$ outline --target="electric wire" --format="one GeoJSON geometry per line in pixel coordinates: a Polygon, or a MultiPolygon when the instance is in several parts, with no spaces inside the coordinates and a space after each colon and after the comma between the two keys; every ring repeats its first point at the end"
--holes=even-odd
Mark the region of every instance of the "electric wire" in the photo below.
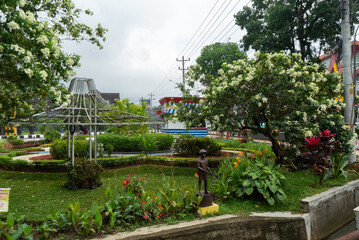
{"type": "Polygon", "coordinates": [[[203,44],[202,40],[205,38],[208,33],[218,20],[226,9],[227,9],[232,0],[230,0],[230,1],[222,11],[217,18],[213,23],[209,29],[207,31],[202,37],[200,40],[195,46],[189,54],[186,55],[190,57],[191,57],[193,52],[195,51],[193,50],[197,50],[197,47],[202,45],[199,44],[203,44]]]}

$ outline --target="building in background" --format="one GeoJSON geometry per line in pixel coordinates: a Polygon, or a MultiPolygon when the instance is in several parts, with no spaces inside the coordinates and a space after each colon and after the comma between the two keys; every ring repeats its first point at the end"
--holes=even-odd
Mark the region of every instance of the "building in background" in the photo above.
{"type": "Polygon", "coordinates": [[[98,92],[104,100],[105,100],[110,104],[115,104],[113,105],[117,106],[117,101],[116,103],[115,99],[120,99],[120,93],[102,93],[98,91],[98,92]]]}
{"type": "MultiPolygon", "coordinates": [[[[192,135],[196,137],[205,137],[208,135],[208,131],[205,120],[204,122],[203,120],[202,126],[198,127],[191,127],[187,130],[185,123],[181,122],[175,122],[170,120],[166,120],[166,116],[174,114],[176,112],[178,103],[184,99],[181,97],[165,97],[159,100],[161,106],[161,110],[156,111],[156,115],[160,117],[162,120],[166,122],[166,123],[161,126],[159,126],[162,130],[163,133],[176,134],[188,134],[192,135]]],[[[189,100],[188,99],[186,105],[195,105],[200,103],[195,103],[189,100]]]]}
{"type": "MultiPolygon", "coordinates": [[[[322,55],[319,58],[327,71],[332,72],[336,72],[338,71],[341,75],[343,72],[343,68],[342,55],[341,46],[338,46],[340,47],[333,52],[328,54],[322,55]]],[[[359,66],[359,41],[354,42],[353,40],[351,43],[351,48],[352,52],[351,56],[353,77],[354,80],[354,67],[356,70],[355,78],[356,88],[356,95],[359,95],[359,83],[358,79],[359,71],[358,64],[359,66]],[[356,66],[354,66],[354,55],[356,62],[356,66]]]]}

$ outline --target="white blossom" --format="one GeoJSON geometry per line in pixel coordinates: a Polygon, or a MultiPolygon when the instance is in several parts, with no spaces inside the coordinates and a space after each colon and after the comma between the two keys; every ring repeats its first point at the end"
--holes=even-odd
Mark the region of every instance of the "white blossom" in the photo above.
{"type": "Polygon", "coordinates": [[[26,63],[30,63],[32,59],[30,58],[32,57],[27,56],[25,57],[24,58],[24,62],[26,63]]]}
{"type": "Polygon", "coordinates": [[[26,3],[24,0],[21,0],[19,3],[20,8],[21,7],[24,7],[26,3]]]}
{"type": "Polygon", "coordinates": [[[48,75],[46,71],[45,70],[41,70],[40,73],[41,78],[45,80],[46,79],[48,75]]]}
{"type": "Polygon", "coordinates": [[[28,69],[24,69],[25,74],[26,74],[31,78],[33,75],[33,71],[32,70],[27,68],[28,69]]]}
{"type": "Polygon", "coordinates": [[[37,41],[38,42],[42,44],[47,44],[49,41],[47,37],[48,36],[42,35],[41,35],[36,39],[37,41]]]}
{"type": "Polygon", "coordinates": [[[50,55],[50,50],[47,48],[43,48],[45,49],[41,49],[41,52],[47,57],[51,56],[50,55]]]}
{"type": "Polygon", "coordinates": [[[33,13],[29,11],[26,12],[27,18],[27,19],[30,23],[34,23],[35,21],[35,17],[34,13],[33,13]]]}
{"type": "Polygon", "coordinates": [[[12,21],[7,24],[7,25],[10,29],[15,30],[21,29],[20,28],[19,26],[16,22],[12,21]]]}
{"type": "Polygon", "coordinates": [[[74,60],[72,58],[68,58],[66,61],[67,64],[71,66],[75,65],[74,64],[74,60]]]}

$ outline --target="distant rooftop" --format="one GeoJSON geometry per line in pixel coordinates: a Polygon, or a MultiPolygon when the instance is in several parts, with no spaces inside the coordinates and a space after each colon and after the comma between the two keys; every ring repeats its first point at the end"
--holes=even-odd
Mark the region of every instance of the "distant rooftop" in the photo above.
{"type": "Polygon", "coordinates": [[[112,104],[117,105],[117,101],[116,103],[115,99],[120,99],[120,93],[103,93],[99,92],[103,99],[109,102],[109,104],[112,104]]]}

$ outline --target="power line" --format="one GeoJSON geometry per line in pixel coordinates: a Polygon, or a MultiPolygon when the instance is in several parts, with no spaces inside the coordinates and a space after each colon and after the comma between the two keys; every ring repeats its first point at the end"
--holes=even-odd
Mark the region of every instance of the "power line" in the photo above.
{"type": "MultiPolygon", "coordinates": [[[[176,70],[175,65],[176,62],[174,61],[168,72],[164,76],[162,79],[163,79],[159,85],[155,88],[153,92],[155,92],[159,90],[162,86],[168,82],[168,80],[173,74],[176,70]]],[[[216,1],[216,2],[211,9],[196,31],[184,48],[179,55],[179,56],[184,52],[187,47],[191,42],[193,39],[205,22],[215,8],[219,0],[216,1]]],[[[222,5],[223,7],[223,4],[222,5]]],[[[198,40],[198,37],[197,38],[198,40]]]]}
{"type": "MultiPolygon", "coordinates": [[[[208,33],[212,30],[211,34],[208,36],[204,42],[213,34],[233,10],[237,6],[241,0],[238,0],[237,2],[216,27],[213,31],[212,29],[218,21],[221,16],[229,6],[232,0],[229,1],[225,7],[226,0],[221,4],[219,8],[214,14],[206,25],[199,34],[198,33],[217,5],[220,0],[217,0],[209,12],[199,26],[194,34],[181,52],[181,53],[186,52],[184,53],[191,51],[190,55],[195,51],[197,51],[200,44],[203,44],[202,40],[206,37],[208,33]],[[196,39],[191,43],[194,38],[196,39]],[[209,28],[209,26],[212,22],[212,24],[209,28]],[[219,11],[221,13],[218,15],[219,11]],[[215,19],[214,23],[212,21],[215,19]],[[206,33],[203,35],[204,31],[206,33]],[[196,38],[194,37],[198,34],[196,38]]],[[[173,79],[176,74],[176,70],[173,63],[169,70],[161,82],[153,92],[157,94],[157,93],[162,92],[161,90],[168,88],[169,83],[168,79],[173,79]]],[[[234,20],[233,18],[221,32],[217,35],[215,39],[217,39],[230,25],[234,20]]],[[[220,40],[232,30],[236,25],[232,26],[220,40]]],[[[238,31],[239,28],[232,33],[233,34],[238,31]]],[[[249,1],[245,4],[247,5],[251,2],[249,1]]],[[[194,58],[193,60],[190,64],[194,63],[194,58]]]]}
{"type": "Polygon", "coordinates": [[[217,0],[213,6],[210,11],[200,25],[197,29],[196,31],[186,45],[183,50],[179,53],[178,57],[181,56],[181,55],[187,47],[191,41],[192,41],[194,37],[198,32],[203,25],[204,23],[207,19],[215,7],[219,1],[220,0],[217,0]]]}
{"type": "MultiPolygon", "coordinates": [[[[221,9],[223,7],[227,0],[225,0],[216,12],[212,17],[205,27],[197,37],[195,41],[191,45],[186,51],[183,55],[190,55],[188,54],[187,53],[193,46],[200,37],[202,34],[207,28],[212,21],[216,16],[221,9]]],[[[229,2],[230,3],[232,0],[229,2]]],[[[207,32],[209,31],[208,29],[207,32]]]]}

